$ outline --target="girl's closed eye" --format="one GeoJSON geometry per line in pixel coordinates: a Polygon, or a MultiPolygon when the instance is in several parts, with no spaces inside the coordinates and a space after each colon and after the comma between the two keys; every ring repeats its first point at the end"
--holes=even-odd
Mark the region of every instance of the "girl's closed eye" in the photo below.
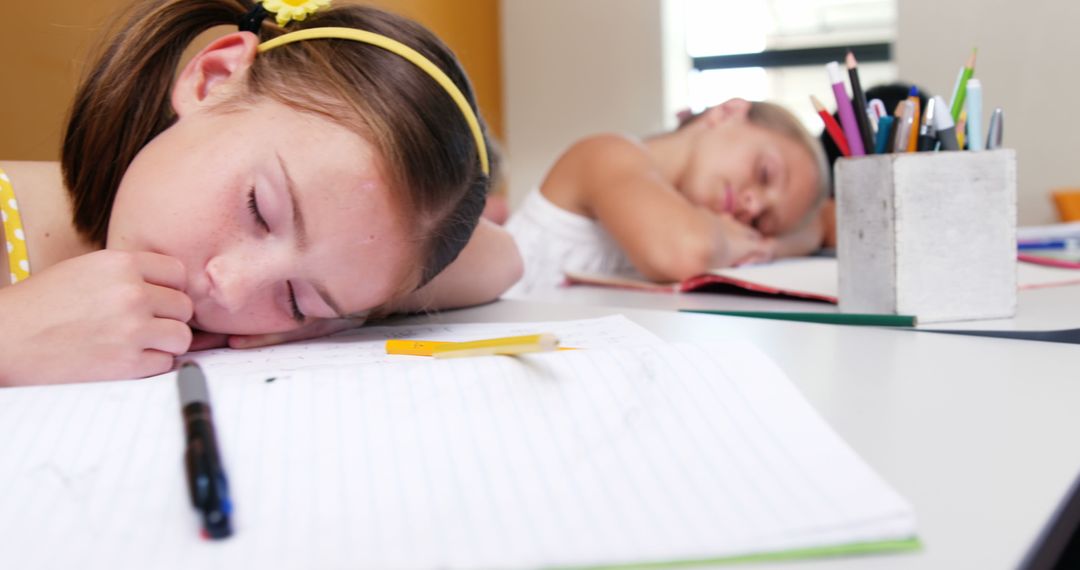
{"type": "Polygon", "coordinates": [[[260,212],[256,196],[255,187],[250,187],[248,194],[247,205],[256,222],[264,231],[269,232],[270,229],[268,224],[260,212]]]}
{"type": "Polygon", "coordinates": [[[770,169],[767,164],[762,164],[760,168],[759,175],[759,180],[760,184],[764,187],[768,187],[772,179],[772,174],[770,169]]]}
{"type": "Polygon", "coordinates": [[[291,282],[286,281],[288,297],[289,307],[292,319],[298,324],[303,324],[306,319],[306,315],[300,310],[295,292],[291,282]]]}
{"type": "MultiPolygon", "coordinates": [[[[300,309],[295,292],[291,282],[286,281],[287,303],[287,314],[298,324],[303,324],[306,319],[306,315],[300,309]]],[[[268,223],[260,212],[255,188],[251,187],[248,192],[247,206],[257,225],[265,232],[270,232],[270,228],[268,223]]]]}

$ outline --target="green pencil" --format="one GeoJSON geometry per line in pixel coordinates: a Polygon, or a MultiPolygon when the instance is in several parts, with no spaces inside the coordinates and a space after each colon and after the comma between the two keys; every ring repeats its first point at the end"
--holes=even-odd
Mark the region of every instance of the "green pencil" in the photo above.
{"type": "Polygon", "coordinates": [[[972,53],[965,65],[961,69],[959,73],[952,97],[950,113],[953,119],[954,123],[958,120],[961,113],[966,95],[966,85],[968,80],[972,77],[974,70],[977,49],[973,49],[972,53]]]}
{"type": "Polygon", "coordinates": [[[913,327],[916,323],[916,317],[907,315],[879,314],[853,313],[780,312],[768,311],[740,311],[697,309],[679,309],[680,312],[687,312],[742,317],[795,321],[832,324],[871,326],[884,326],[913,327]]]}

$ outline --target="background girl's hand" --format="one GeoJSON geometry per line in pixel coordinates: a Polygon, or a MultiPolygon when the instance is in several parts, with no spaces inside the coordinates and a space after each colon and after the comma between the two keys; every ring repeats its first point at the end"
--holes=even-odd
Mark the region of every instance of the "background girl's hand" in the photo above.
{"type": "Polygon", "coordinates": [[[172,368],[175,355],[185,354],[191,342],[192,334],[187,322],[192,318],[193,304],[185,293],[186,275],[182,262],[157,253],[102,250],[63,261],[19,283],[0,290],[0,384],[36,384],[141,377],[162,373],[172,368]]]}
{"type": "Polygon", "coordinates": [[[724,258],[718,266],[723,267],[767,262],[773,259],[775,255],[775,240],[765,237],[754,228],[740,222],[729,214],[719,214],[721,234],[726,243],[724,250],[724,258]]]}

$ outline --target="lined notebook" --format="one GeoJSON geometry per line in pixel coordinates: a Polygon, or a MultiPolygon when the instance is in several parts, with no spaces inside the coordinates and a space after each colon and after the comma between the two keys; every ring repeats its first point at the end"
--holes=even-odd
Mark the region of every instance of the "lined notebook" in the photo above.
{"type": "MultiPolygon", "coordinates": [[[[913,509],[829,428],[767,357],[749,344],[669,345],[632,333],[627,322],[611,333],[639,337],[636,348],[597,348],[527,356],[334,364],[341,355],[325,359],[309,349],[310,366],[267,377],[273,358],[256,365],[237,365],[226,358],[206,359],[218,435],[235,500],[235,536],[219,543],[200,540],[183,478],[181,425],[174,376],[168,375],[145,381],[0,390],[0,478],[4,507],[0,512],[0,568],[188,568],[211,567],[296,568],[534,568],[665,563],[854,549],[911,548],[916,546],[913,509]]],[[[381,340],[356,340],[358,353],[381,340]]]]}
{"type": "MultiPolygon", "coordinates": [[[[740,291],[759,294],[821,301],[836,304],[838,300],[838,266],[836,258],[822,257],[804,257],[777,260],[771,263],[719,269],[672,284],[660,284],[634,278],[566,272],[567,284],[597,285],[665,292],[714,292],[727,293],[740,291]]],[[[1080,274],[1075,269],[1036,263],[1022,256],[1017,268],[1018,288],[1022,290],[1065,285],[1080,284],[1080,274]]]]}

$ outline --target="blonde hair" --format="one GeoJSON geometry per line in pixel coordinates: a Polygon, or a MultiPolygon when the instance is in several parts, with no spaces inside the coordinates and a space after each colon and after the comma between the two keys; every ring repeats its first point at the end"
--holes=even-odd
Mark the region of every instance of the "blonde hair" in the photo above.
{"type": "Polygon", "coordinates": [[[771,102],[752,102],[747,118],[751,123],[786,137],[795,142],[810,153],[816,168],[818,176],[818,190],[815,205],[829,196],[831,185],[831,170],[824,150],[818,138],[810,134],[795,115],[782,106],[771,102]]]}

